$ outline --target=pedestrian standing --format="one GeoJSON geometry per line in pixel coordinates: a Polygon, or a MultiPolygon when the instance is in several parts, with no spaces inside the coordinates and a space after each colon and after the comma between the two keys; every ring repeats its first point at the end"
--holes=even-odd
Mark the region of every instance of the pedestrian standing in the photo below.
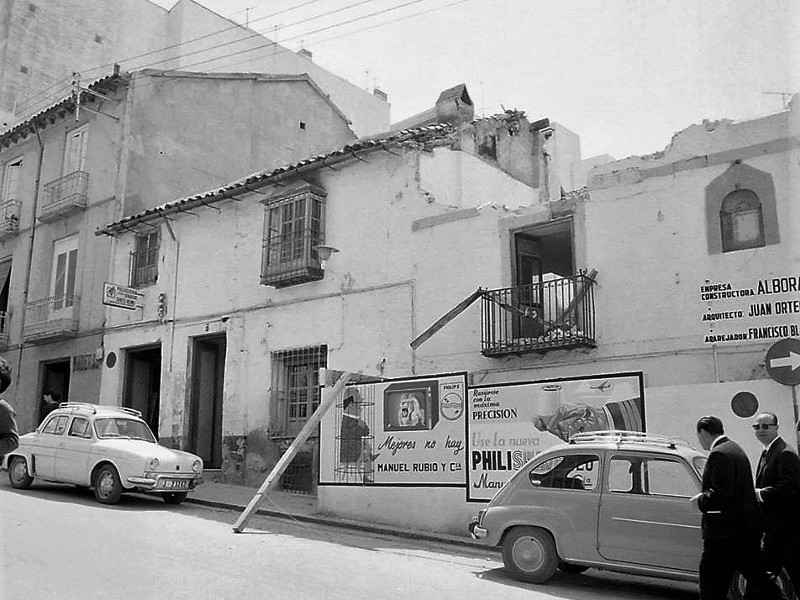
{"type": "Polygon", "coordinates": [[[784,567],[795,589],[800,593],[800,456],[780,437],[777,414],[766,412],[758,415],[753,426],[756,437],[764,447],[759,460],[756,475],[756,494],[765,519],[765,531],[762,547],[766,568],[773,573],[779,573],[784,567]]]}
{"type": "Polygon", "coordinates": [[[725,600],[737,569],[746,579],[748,586],[764,600],[785,598],[780,589],[768,576],[763,564],[760,547],[762,533],[761,520],[749,460],[740,446],[725,436],[722,422],[717,416],[704,416],[696,424],[697,437],[703,449],[710,451],[702,476],[702,491],[690,500],[702,513],[702,526],[703,548],[699,568],[701,600],[725,600]]]}
{"type": "MultiPolygon", "coordinates": [[[[0,398],[0,459],[8,453],[14,450],[18,447],[19,441],[17,426],[15,418],[16,414],[13,408],[4,400],[0,398]]],[[[0,395],[11,385],[11,368],[8,362],[4,358],[0,357],[0,395]]]]}

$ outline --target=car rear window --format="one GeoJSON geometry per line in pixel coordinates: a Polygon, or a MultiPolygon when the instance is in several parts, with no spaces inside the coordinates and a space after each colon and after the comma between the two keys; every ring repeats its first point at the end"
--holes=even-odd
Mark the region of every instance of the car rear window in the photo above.
{"type": "Polygon", "coordinates": [[[599,456],[591,454],[567,454],[551,458],[533,466],[529,474],[529,480],[533,486],[543,488],[582,490],[595,490],[598,482],[599,466],[599,456]]]}

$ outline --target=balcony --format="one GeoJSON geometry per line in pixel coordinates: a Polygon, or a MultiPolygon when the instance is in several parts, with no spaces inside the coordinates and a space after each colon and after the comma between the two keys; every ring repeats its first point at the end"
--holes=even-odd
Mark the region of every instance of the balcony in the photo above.
{"type": "Polygon", "coordinates": [[[74,213],[85,209],[87,203],[88,173],[81,171],[76,171],[46,184],[43,189],[43,203],[40,209],[38,219],[45,223],[53,222],[74,213]]]}
{"type": "Polygon", "coordinates": [[[22,334],[24,342],[30,342],[53,341],[75,337],[78,330],[78,319],[79,297],[61,295],[33,301],[26,304],[26,316],[22,334]]]}
{"type": "Polygon", "coordinates": [[[0,204],[0,240],[17,235],[19,228],[19,221],[21,208],[21,204],[20,200],[10,199],[0,204]]]}
{"type": "Polygon", "coordinates": [[[481,351],[484,356],[491,357],[535,352],[541,353],[557,349],[595,346],[594,270],[590,275],[582,274],[516,287],[484,291],[482,301],[482,336],[481,351]]]}
{"type": "Polygon", "coordinates": [[[0,350],[8,348],[9,343],[9,329],[10,315],[5,311],[0,311],[0,350]]]}

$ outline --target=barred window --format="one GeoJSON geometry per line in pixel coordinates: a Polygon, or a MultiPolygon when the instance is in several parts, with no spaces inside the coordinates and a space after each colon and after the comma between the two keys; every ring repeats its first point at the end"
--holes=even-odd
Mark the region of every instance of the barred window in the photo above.
{"type": "Polygon", "coordinates": [[[270,408],[271,420],[270,430],[273,435],[292,437],[297,435],[319,405],[321,396],[321,385],[319,381],[319,369],[327,367],[327,347],[323,345],[275,352],[271,353],[272,371],[271,404],[270,408]]]}
{"type": "Polygon", "coordinates": [[[152,284],[156,282],[158,277],[158,263],[160,239],[159,229],[146,234],[136,236],[135,249],[131,254],[131,286],[143,286],[152,284]]]}
{"type": "Polygon", "coordinates": [[[758,196],[751,190],[741,189],[730,193],[723,200],[720,212],[720,218],[723,252],[729,252],[744,249],[761,247],[765,246],[764,228],[761,203],[758,196]]]}
{"type": "Polygon", "coordinates": [[[265,225],[262,246],[262,260],[261,283],[279,288],[322,279],[323,270],[315,247],[324,243],[325,191],[310,184],[305,184],[300,188],[265,200],[265,225]]]}

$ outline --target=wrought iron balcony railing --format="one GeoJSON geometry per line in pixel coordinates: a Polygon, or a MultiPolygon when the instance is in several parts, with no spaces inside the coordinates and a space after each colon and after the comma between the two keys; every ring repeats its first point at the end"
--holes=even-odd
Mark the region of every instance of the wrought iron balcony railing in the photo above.
{"type": "Polygon", "coordinates": [[[68,215],[85,209],[87,204],[88,173],[81,171],[76,171],[46,184],[43,189],[43,203],[39,212],[39,220],[43,222],[51,222],[62,218],[68,215]]]}
{"type": "Polygon", "coordinates": [[[26,315],[22,335],[25,342],[35,342],[45,340],[50,341],[58,339],[74,338],[78,330],[78,320],[79,296],[59,295],[33,301],[26,303],[26,315]]]}
{"type": "Polygon", "coordinates": [[[555,279],[516,287],[484,291],[482,303],[482,346],[481,351],[484,356],[498,356],[585,346],[595,347],[594,271],[589,275],[582,273],[575,276],[555,279]]]}
{"type": "Polygon", "coordinates": [[[21,201],[14,199],[9,199],[0,204],[0,240],[17,234],[19,230],[19,220],[21,208],[21,201]]]}

